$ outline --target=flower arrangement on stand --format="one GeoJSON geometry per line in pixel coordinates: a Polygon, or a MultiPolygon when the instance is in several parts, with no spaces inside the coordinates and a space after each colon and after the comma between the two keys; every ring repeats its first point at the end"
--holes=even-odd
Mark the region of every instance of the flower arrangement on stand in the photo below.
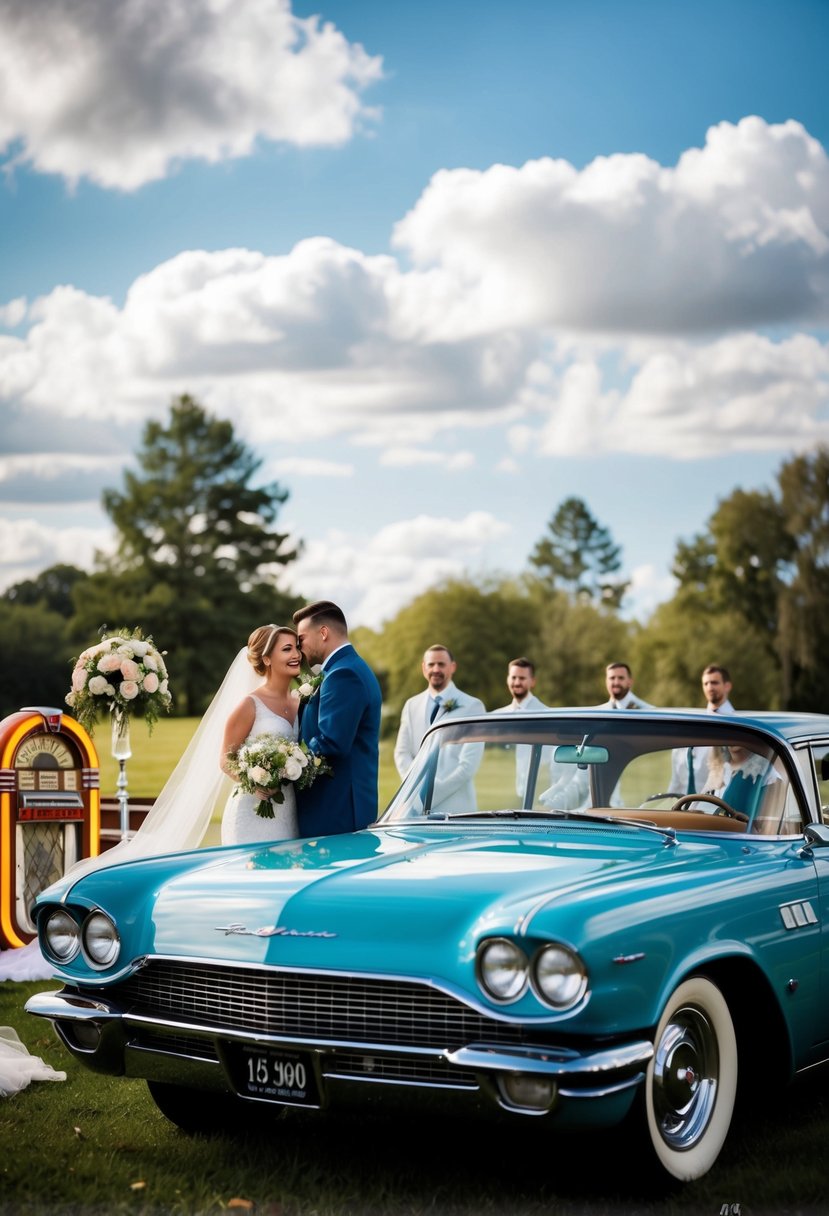
{"type": "Polygon", "coordinates": [[[79,721],[92,733],[97,722],[108,714],[112,720],[112,756],[120,762],[117,795],[120,807],[122,839],[128,835],[128,806],[126,762],[131,756],[129,726],[131,717],[145,719],[151,730],[161,713],[169,712],[172,702],[167,671],[163,656],[150,637],[144,637],[142,629],[122,629],[109,634],[104,626],[102,640],[82,652],[74,662],[70,690],[65,699],[79,721]]]}

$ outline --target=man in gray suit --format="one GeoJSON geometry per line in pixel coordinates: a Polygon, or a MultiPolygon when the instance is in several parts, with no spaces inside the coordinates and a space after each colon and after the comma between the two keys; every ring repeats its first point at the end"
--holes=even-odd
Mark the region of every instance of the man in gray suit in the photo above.
{"type": "Polygon", "coordinates": [[[457,665],[449,648],[441,644],[433,644],[424,652],[421,668],[428,687],[422,692],[408,699],[403,706],[394,753],[394,760],[401,778],[405,776],[429,727],[435,722],[450,716],[462,716],[486,713],[483,701],[463,692],[452,682],[457,665]]]}

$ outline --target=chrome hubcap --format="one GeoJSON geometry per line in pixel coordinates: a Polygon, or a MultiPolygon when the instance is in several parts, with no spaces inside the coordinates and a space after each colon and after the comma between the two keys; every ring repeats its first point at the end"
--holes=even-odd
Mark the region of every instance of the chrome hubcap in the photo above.
{"type": "Polygon", "coordinates": [[[671,1148],[682,1151],[691,1148],[704,1133],[710,1121],[716,1101],[719,1070],[719,1059],[716,1036],[709,1020],[702,1010],[689,1006],[678,1009],[664,1028],[655,1053],[653,1080],[654,1113],[663,1139],[671,1148]]]}

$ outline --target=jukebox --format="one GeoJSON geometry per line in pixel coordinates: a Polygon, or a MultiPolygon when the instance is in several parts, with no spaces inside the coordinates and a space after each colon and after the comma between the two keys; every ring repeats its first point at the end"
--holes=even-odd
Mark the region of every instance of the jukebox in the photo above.
{"type": "Polygon", "coordinates": [[[97,754],[88,732],[74,719],[56,708],[26,707],[0,721],[0,946],[15,947],[28,943],[36,934],[28,912],[34,898],[81,858],[99,854],[100,845],[100,778],[97,754]]]}

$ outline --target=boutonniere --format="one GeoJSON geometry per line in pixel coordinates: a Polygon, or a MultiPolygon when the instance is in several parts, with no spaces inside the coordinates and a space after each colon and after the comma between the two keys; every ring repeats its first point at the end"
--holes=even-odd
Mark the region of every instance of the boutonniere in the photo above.
{"type": "Polygon", "coordinates": [[[293,692],[301,704],[311,699],[317,691],[323,680],[324,673],[318,672],[302,676],[299,683],[293,692]]]}
{"type": "Polygon", "coordinates": [[[455,698],[450,698],[443,702],[442,708],[448,713],[452,711],[458,707],[458,700],[455,698]]]}

